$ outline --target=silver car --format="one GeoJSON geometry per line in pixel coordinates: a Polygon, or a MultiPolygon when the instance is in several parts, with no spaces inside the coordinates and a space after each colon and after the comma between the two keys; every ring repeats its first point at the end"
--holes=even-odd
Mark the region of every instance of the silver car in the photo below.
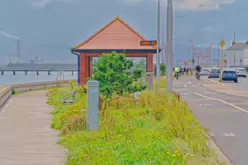
{"type": "Polygon", "coordinates": [[[210,73],[210,69],[206,68],[203,68],[201,72],[200,73],[201,77],[203,75],[207,75],[207,77],[210,73]]]}
{"type": "Polygon", "coordinates": [[[243,68],[236,68],[237,75],[240,77],[246,77],[246,70],[243,68]]]}

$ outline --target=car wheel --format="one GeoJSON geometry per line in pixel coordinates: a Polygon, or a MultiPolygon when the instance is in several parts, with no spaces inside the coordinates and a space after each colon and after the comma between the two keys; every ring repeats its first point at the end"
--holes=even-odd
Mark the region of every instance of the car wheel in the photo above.
{"type": "Polygon", "coordinates": [[[234,80],[235,83],[238,83],[238,80],[234,80]]]}
{"type": "Polygon", "coordinates": [[[245,78],[246,78],[246,76],[242,76],[245,78]]]}

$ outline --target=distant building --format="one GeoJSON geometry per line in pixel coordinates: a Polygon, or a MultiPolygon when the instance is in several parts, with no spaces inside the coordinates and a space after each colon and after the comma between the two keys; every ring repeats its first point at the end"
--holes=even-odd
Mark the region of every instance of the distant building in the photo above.
{"type": "Polygon", "coordinates": [[[246,43],[239,43],[233,42],[231,47],[229,47],[226,51],[226,55],[225,59],[227,60],[227,66],[248,66],[248,41],[244,42],[246,43]]]}

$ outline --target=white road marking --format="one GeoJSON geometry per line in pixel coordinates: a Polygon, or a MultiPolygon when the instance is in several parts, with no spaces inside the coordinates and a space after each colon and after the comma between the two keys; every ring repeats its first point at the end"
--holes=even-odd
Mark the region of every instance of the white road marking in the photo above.
{"type": "Polygon", "coordinates": [[[213,104],[198,104],[201,106],[211,106],[215,104],[213,104]]]}
{"type": "Polygon", "coordinates": [[[191,81],[187,81],[189,82],[183,86],[186,88],[187,86],[188,85],[192,84],[192,82],[191,81]]]}
{"type": "Polygon", "coordinates": [[[5,111],[9,106],[11,103],[13,99],[11,97],[6,103],[4,106],[3,108],[2,106],[2,110],[0,112],[5,112],[5,111]]]}
{"type": "Polygon", "coordinates": [[[234,137],[235,135],[232,133],[224,133],[224,136],[230,136],[234,137]]]}
{"type": "Polygon", "coordinates": [[[229,103],[223,100],[211,97],[206,96],[198,93],[196,92],[194,92],[195,94],[204,98],[211,100],[213,100],[221,102],[225,104],[233,107],[245,113],[248,113],[248,111],[231,103],[229,103]]]}
{"type": "Polygon", "coordinates": [[[188,93],[182,93],[179,95],[184,96],[188,95],[188,93]]]}

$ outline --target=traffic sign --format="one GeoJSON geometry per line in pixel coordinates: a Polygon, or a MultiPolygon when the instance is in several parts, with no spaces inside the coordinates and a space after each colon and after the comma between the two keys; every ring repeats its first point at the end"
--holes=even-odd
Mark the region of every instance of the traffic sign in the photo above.
{"type": "Polygon", "coordinates": [[[220,46],[223,47],[225,46],[225,41],[223,40],[220,42],[220,46]]]}
{"type": "Polygon", "coordinates": [[[153,40],[149,41],[142,41],[140,42],[140,46],[153,46],[157,45],[157,41],[153,40]]]}

